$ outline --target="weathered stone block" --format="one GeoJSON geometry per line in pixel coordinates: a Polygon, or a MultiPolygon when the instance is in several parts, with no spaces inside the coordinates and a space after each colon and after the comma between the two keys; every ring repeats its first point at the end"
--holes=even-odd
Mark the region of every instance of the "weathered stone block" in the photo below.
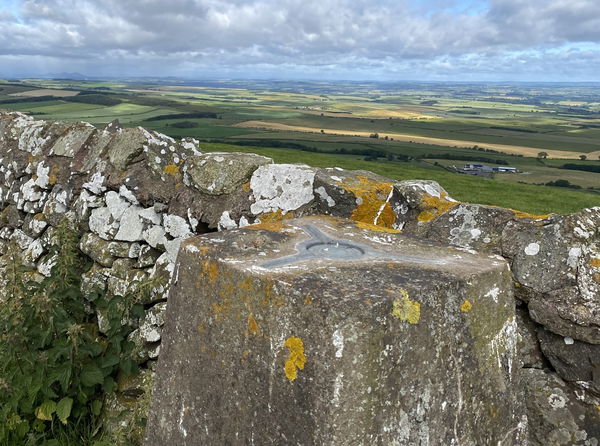
{"type": "Polygon", "coordinates": [[[585,391],[580,390],[577,392],[557,376],[537,369],[524,369],[522,373],[526,391],[525,395],[528,411],[530,438],[527,444],[534,446],[574,446],[578,445],[585,446],[598,445],[600,441],[600,412],[597,405],[598,401],[590,401],[585,391]]]}
{"type": "Polygon", "coordinates": [[[403,236],[358,228],[354,222],[323,217],[315,217],[268,224],[190,239],[181,245],[168,304],[155,390],[146,439],[146,445],[249,444],[300,444],[304,445],[413,444],[523,444],[525,432],[524,411],[517,398],[517,332],[510,274],[505,262],[492,257],[476,255],[403,236]]]}
{"type": "Polygon", "coordinates": [[[255,170],[260,166],[272,163],[272,159],[254,154],[230,153],[210,153],[189,158],[184,168],[186,173],[184,177],[184,181],[190,184],[204,194],[215,195],[231,194],[238,188],[249,181],[255,170]]]}
{"type": "Polygon", "coordinates": [[[559,336],[539,326],[538,333],[541,349],[559,376],[569,382],[576,382],[581,386],[592,391],[600,397],[600,345],[596,344],[590,344],[578,341],[572,338],[559,336]]]}

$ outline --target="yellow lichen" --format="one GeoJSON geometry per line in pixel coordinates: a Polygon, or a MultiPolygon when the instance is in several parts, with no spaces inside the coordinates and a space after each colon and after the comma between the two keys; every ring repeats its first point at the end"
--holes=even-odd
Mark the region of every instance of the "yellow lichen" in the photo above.
{"type": "Polygon", "coordinates": [[[450,201],[447,194],[443,193],[439,198],[434,196],[428,195],[423,198],[421,204],[422,210],[416,219],[421,222],[428,222],[447,212],[457,205],[458,205],[458,202],[450,201]]]}
{"type": "Polygon", "coordinates": [[[33,219],[40,221],[45,221],[45,217],[43,213],[38,213],[33,216],[33,219]]]}
{"type": "Polygon", "coordinates": [[[247,183],[242,184],[242,190],[247,193],[250,193],[251,189],[251,183],[249,182],[245,182],[247,183]]]}
{"type": "Polygon", "coordinates": [[[359,204],[353,212],[350,218],[354,221],[380,227],[393,229],[393,225],[396,221],[396,216],[388,200],[393,190],[393,183],[381,182],[373,181],[363,176],[360,176],[356,179],[352,179],[352,182],[338,182],[347,192],[351,192],[358,200],[359,204]]]}
{"type": "Polygon", "coordinates": [[[289,227],[289,225],[285,225],[282,221],[294,218],[294,212],[289,212],[285,214],[280,210],[273,212],[265,213],[260,215],[260,223],[251,225],[246,228],[253,229],[257,230],[262,229],[274,232],[280,232],[284,229],[289,227]]]}
{"type": "Polygon", "coordinates": [[[400,293],[400,298],[393,301],[393,306],[392,315],[401,321],[406,322],[410,324],[417,324],[420,319],[420,303],[416,301],[410,299],[407,291],[401,288],[400,293]]]}
{"type": "Polygon", "coordinates": [[[178,174],[179,172],[179,168],[178,166],[173,164],[169,164],[164,167],[164,173],[169,175],[174,176],[178,174]]]}
{"type": "Polygon", "coordinates": [[[217,264],[209,260],[205,260],[203,263],[203,270],[205,274],[209,279],[210,283],[217,279],[219,273],[217,264]]]}
{"type": "Polygon", "coordinates": [[[248,324],[247,322],[248,327],[248,331],[249,333],[254,335],[258,334],[259,330],[259,326],[254,317],[251,313],[248,317],[248,324]]]}
{"type": "Polygon", "coordinates": [[[278,307],[282,307],[284,305],[284,301],[274,293],[275,290],[274,285],[272,280],[268,280],[265,287],[264,296],[260,301],[260,305],[263,307],[267,307],[271,305],[274,305],[278,307]]]}
{"type": "Polygon", "coordinates": [[[472,308],[472,305],[470,301],[466,299],[460,307],[460,311],[464,313],[465,313],[469,312],[472,308]]]}
{"type": "Polygon", "coordinates": [[[593,274],[593,279],[595,282],[600,284],[600,273],[597,273],[593,274]]]}
{"type": "Polygon", "coordinates": [[[521,211],[512,209],[511,210],[516,218],[523,219],[541,220],[546,219],[553,215],[553,214],[536,215],[521,211]]]}
{"type": "Polygon", "coordinates": [[[229,301],[224,301],[224,302],[220,304],[216,303],[212,303],[211,305],[213,312],[213,313],[218,321],[222,320],[223,319],[223,315],[228,313],[231,305],[229,301]]]}
{"type": "Polygon", "coordinates": [[[379,226],[368,223],[362,222],[357,222],[357,227],[373,231],[396,234],[402,232],[399,230],[382,226],[379,226]]]}
{"type": "Polygon", "coordinates": [[[312,303],[312,299],[310,295],[311,294],[307,294],[305,298],[305,305],[310,305],[312,303]]]}
{"type": "Polygon", "coordinates": [[[242,290],[246,291],[250,291],[252,289],[253,281],[251,277],[248,277],[243,281],[239,283],[238,287],[242,290]]]}
{"type": "Polygon", "coordinates": [[[589,263],[591,267],[598,268],[600,268],[600,258],[592,258],[589,263]]]}
{"type": "Polygon", "coordinates": [[[287,339],[283,345],[289,349],[289,354],[284,367],[285,374],[288,380],[293,381],[297,378],[297,370],[303,370],[306,363],[306,358],[304,352],[304,345],[302,340],[298,337],[291,336],[287,339]]]}
{"type": "Polygon", "coordinates": [[[50,185],[54,185],[57,183],[58,179],[58,175],[57,171],[59,170],[57,167],[53,166],[49,174],[49,183],[50,185]]]}

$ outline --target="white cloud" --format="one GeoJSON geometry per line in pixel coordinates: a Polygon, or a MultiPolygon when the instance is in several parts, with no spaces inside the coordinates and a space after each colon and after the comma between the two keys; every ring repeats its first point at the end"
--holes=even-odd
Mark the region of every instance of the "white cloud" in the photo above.
{"type": "MultiPolygon", "coordinates": [[[[596,68],[600,45],[600,3],[595,0],[491,0],[474,10],[468,0],[415,2],[402,0],[201,0],[22,0],[17,19],[12,10],[0,10],[0,58],[5,69],[16,70],[28,60],[34,65],[44,60],[43,66],[62,66],[61,71],[83,70],[87,73],[151,75],[204,73],[212,67],[215,73],[229,72],[240,66],[254,73],[269,71],[284,75],[283,69],[302,70],[308,73],[331,69],[350,76],[370,72],[391,76],[403,74],[417,64],[422,73],[426,66],[437,74],[453,75],[474,66],[485,76],[489,70],[485,63],[494,63],[496,72],[524,69],[513,54],[522,52],[528,64],[542,64],[546,69],[548,60],[571,61],[582,76],[595,76],[595,72],[580,65],[583,58],[596,68]],[[569,44],[587,41],[586,51],[572,50],[569,44]]],[[[529,66],[529,71],[538,73],[537,66],[529,66]]]]}

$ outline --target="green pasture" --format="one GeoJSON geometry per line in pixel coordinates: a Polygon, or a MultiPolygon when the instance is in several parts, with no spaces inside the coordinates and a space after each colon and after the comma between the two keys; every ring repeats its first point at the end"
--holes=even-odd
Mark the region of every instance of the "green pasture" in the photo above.
{"type": "Polygon", "coordinates": [[[175,138],[190,137],[202,139],[220,139],[229,138],[246,134],[249,132],[249,129],[240,128],[223,125],[219,119],[178,119],[176,120],[152,121],[138,121],[130,123],[132,125],[137,125],[160,132],[175,138]],[[172,124],[182,121],[193,122],[198,126],[193,128],[181,128],[173,127],[172,124]]]}
{"type": "Polygon", "coordinates": [[[424,167],[415,163],[393,162],[386,161],[368,162],[357,156],[345,156],[329,154],[308,153],[287,149],[244,147],[212,143],[201,143],[202,150],[210,152],[215,151],[256,153],[273,158],[277,163],[302,163],[317,167],[339,167],[351,170],[368,170],[396,180],[423,179],[438,181],[454,198],[461,201],[506,207],[536,214],[555,213],[570,213],[581,209],[600,205],[600,195],[586,192],[553,187],[515,184],[451,173],[440,168],[424,167]]]}

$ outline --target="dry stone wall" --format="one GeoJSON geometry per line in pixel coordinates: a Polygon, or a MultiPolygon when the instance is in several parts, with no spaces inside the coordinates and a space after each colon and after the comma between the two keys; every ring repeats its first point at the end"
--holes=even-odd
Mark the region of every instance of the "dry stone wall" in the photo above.
{"type": "MultiPolygon", "coordinates": [[[[277,227],[285,219],[310,215],[329,215],[351,219],[361,228],[374,231],[375,236],[399,231],[465,250],[504,257],[510,264],[517,297],[521,366],[529,369],[523,390],[528,396],[531,444],[539,444],[542,438],[553,438],[556,444],[599,444],[599,359],[597,346],[600,342],[600,206],[570,215],[535,216],[501,208],[456,202],[437,183],[429,181],[393,181],[365,171],[347,171],[340,169],[317,169],[301,165],[279,165],[260,155],[203,152],[200,144],[192,139],[176,140],[142,128],[122,128],[116,121],[98,129],[88,124],[40,121],[19,113],[0,113],[0,256],[10,241],[17,242],[27,263],[39,278],[48,275],[54,260],[48,252],[55,226],[67,217],[80,233],[80,248],[93,262],[93,267],[83,276],[82,291],[84,295],[100,290],[111,296],[122,296],[148,278],[161,278],[145,303],[146,315],[133,323],[134,329],[129,337],[137,344],[137,359],[150,375],[159,354],[164,310],[180,244],[193,235],[248,226],[277,227]],[[572,416],[572,423],[560,423],[568,411],[572,416]]],[[[104,327],[103,313],[90,306],[97,316],[100,334],[104,327]]],[[[0,282],[0,293],[7,292],[0,282]]],[[[121,390],[131,390],[132,384],[121,390]]]]}

